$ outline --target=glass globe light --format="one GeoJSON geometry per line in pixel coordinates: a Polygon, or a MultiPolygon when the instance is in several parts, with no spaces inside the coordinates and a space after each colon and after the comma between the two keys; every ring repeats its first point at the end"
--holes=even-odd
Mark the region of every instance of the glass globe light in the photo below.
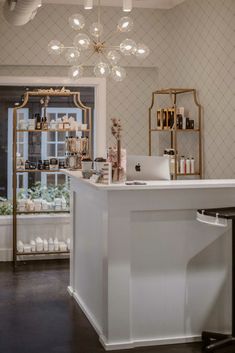
{"type": "Polygon", "coordinates": [[[76,80],[80,78],[81,76],[82,78],[83,72],[83,67],[81,66],[73,66],[69,68],[68,74],[69,78],[74,79],[72,80],[76,80]]]}
{"type": "Polygon", "coordinates": [[[76,63],[76,62],[80,55],[80,52],[78,50],[74,49],[70,48],[72,49],[68,49],[65,54],[65,58],[68,63],[76,63]]]}
{"type": "Polygon", "coordinates": [[[129,17],[122,17],[119,21],[117,27],[120,32],[130,32],[133,28],[134,24],[132,19],[129,17]]]}
{"type": "Polygon", "coordinates": [[[115,65],[120,61],[121,57],[119,53],[115,50],[112,50],[108,52],[107,57],[107,58],[111,64],[115,65]]]}
{"type": "Polygon", "coordinates": [[[107,77],[110,73],[110,68],[108,64],[104,62],[100,62],[96,64],[94,68],[94,72],[95,76],[100,78],[107,77]]]}
{"type": "Polygon", "coordinates": [[[95,37],[97,38],[101,36],[103,32],[103,25],[99,23],[95,22],[97,23],[93,23],[90,27],[90,34],[95,37]]]}
{"type": "Polygon", "coordinates": [[[137,49],[135,53],[136,57],[142,59],[144,59],[149,55],[150,51],[149,49],[145,44],[141,43],[137,45],[137,49]]]}
{"type": "Polygon", "coordinates": [[[133,54],[135,54],[137,49],[137,45],[136,44],[133,40],[129,39],[125,39],[120,45],[120,51],[121,51],[123,55],[128,55],[126,56],[133,54]]]}
{"type": "Polygon", "coordinates": [[[114,66],[112,69],[111,73],[112,77],[114,80],[119,82],[124,80],[126,76],[126,70],[123,68],[119,66],[114,66]]]}
{"type": "Polygon", "coordinates": [[[63,44],[59,41],[57,40],[53,40],[49,42],[48,47],[48,51],[50,54],[59,55],[61,54],[64,48],[63,44]]]}
{"type": "Polygon", "coordinates": [[[69,17],[69,24],[72,29],[77,30],[82,30],[80,29],[84,28],[85,24],[85,20],[83,16],[79,14],[73,14],[73,15],[69,17]]]}
{"type": "Polygon", "coordinates": [[[76,35],[74,39],[74,46],[81,50],[85,50],[89,48],[91,41],[89,37],[86,34],[80,33],[76,35]]]}

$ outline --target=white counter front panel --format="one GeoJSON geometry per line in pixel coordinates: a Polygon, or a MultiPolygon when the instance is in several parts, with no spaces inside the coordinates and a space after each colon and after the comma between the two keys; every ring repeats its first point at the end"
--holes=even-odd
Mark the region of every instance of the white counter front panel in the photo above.
{"type": "Polygon", "coordinates": [[[167,340],[174,338],[200,336],[202,329],[213,330],[225,330],[229,331],[231,318],[230,305],[230,291],[229,280],[231,275],[230,266],[231,238],[229,229],[209,227],[195,221],[195,211],[184,210],[180,211],[161,211],[133,212],[131,216],[131,290],[132,338],[138,340],[154,339],[167,340]]]}
{"type": "Polygon", "coordinates": [[[70,290],[96,330],[106,350],[130,348],[139,346],[200,340],[201,330],[217,330],[222,332],[231,330],[231,224],[226,228],[219,228],[196,222],[196,210],[200,208],[223,207],[234,206],[235,194],[235,183],[217,186],[185,188],[154,188],[132,190],[124,187],[120,190],[92,185],[73,176],[71,185],[74,195],[74,208],[73,212],[74,222],[70,290]]]}

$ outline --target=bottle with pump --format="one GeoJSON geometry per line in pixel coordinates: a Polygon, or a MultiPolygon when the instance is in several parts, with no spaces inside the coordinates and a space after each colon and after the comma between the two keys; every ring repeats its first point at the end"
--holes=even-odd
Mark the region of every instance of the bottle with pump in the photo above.
{"type": "Polygon", "coordinates": [[[41,130],[42,127],[40,114],[35,114],[36,124],[36,130],[41,130]]]}

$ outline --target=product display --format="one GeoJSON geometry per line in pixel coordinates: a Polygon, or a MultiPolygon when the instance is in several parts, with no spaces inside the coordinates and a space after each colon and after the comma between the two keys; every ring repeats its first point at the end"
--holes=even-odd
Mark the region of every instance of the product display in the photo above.
{"type": "MultiPolygon", "coordinates": [[[[58,130],[75,131],[88,131],[88,125],[85,123],[81,123],[76,121],[74,117],[70,116],[70,117],[66,116],[66,115],[61,118],[57,118],[56,120],[52,119],[49,123],[48,118],[45,114],[42,118],[39,113],[36,113],[32,119],[25,120],[19,120],[18,123],[18,129],[21,130],[32,131],[36,130],[43,131],[54,131],[58,130]]],[[[44,110],[45,112],[45,107],[44,110]]]]}
{"type": "Polygon", "coordinates": [[[80,101],[80,91],[71,91],[63,87],[55,89],[51,88],[26,90],[22,98],[22,101],[13,108],[13,180],[13,215],[14,219],[13,226],[13,261],[15,267],[18,260],[18,253],[30,254],[35,255],[40,252],[44,252],[52,254],[57,251],[62,252],[58,248],[65,249],[66,242],[60,241],[60,248],[58,239],[52,242],[45,237],[41,237],[35,236],[36,240],[28,241],[26,245],[18,240],[18,224],[19,214],[40,213],[65,213],[69,212],[69,197],[65,187],[63,188],[61,175],[57,174],[59,170],[69,167],[81,168],[81,158],[90,156],[92,152],[92,109],[80,101]],[[80,111],[82,118],[80,122],[76,121],[75,116],[66,115],[62,116],[47,111],[51,97],[63,97],[64,100],[71,100],[75,108],[80,111]],[[61,142],[65,137],[71,130],[71,137],[76,140],[75,148],[75,152],[67,152],[63,159],[63,151],[64,147],[61,142]],[[43,143],[57,140],[60,144],[59,149],[55,148],[54,156],[48,153],[49,151],[43,143]],[[30,111],[37,107],[39,102],[41,106],[38,113],[34,113],[30,118],[24,117],[20,109],[24,108],[30,111]],[[22,183],[26,178],[29,182],[30,188],[23,191],[22,183]],[[50,183],[47,188],[37,185],[40,179],[50,183]],[[27,158],[23,158],[19,151],[26,151],[25,147],[27,148],[27,158]],[[24,137],[24,141],[28,141],[30,146],[22,146],[22,136],[24,137]],[[39,175],[42,172],[46,172],[45,178],[39,175]],[[40,159],[40,155],[45,155],[44,160],[40,159]],[[25,172],[29,173],[25,179],[21,177],[26,176],[25,172]],[[54,179],[56,186],[52,187],[54,179]],[[26,139],[26,132],[29,132],[26,139]],[[53,131],[53,135],[48,133],[53,131]],[[24,135],[20,133],[24,131],[24,135]]]}
{"type": "Polygon", "coordinates": [[[26,213],[29,212],[33,213],[34,212],[47,211],[51,212],[55,211],[67,211],[69,208],[69,204],[68,206],[67,202],[64,197],[60,197],[62,198],[55,198],[54,201],[50,202],[40,198],[38,199],[31,199],[27,198],[23,199],[19,199],[17,203],[17,208],[18,212],[26,213]]]}
{"type": "Polygon", "coordinates": [[[41,253],[54,252],[52,251],[59,252],[63,252],[65,253],[70,251],[70,241],[69,237],[66,241],[58,241],[58,237],[53,240],[51,237],[48,241],[46,238],[42,239],[41,237],[36,237],[35,241],[32,239],[29,244],[24,242],[20,240],[17,243],[17,249],[18,253],[22,253],[22,256],[25,252],[26,254],[39,252],[41,253]]]}
{"type": "Polygon", "coordinates": [[[161,154],[165,148],[168,143],[173,152],[164,154],[169,158],[170,170],[172,179],[176,180],[178,177],[195,175],[202,179],[203,175],[202,122],[202,107],[198,101],[196,89],[191,88],[187,89],[183,88],[171,88],[167,89],[162,89],[152,92],[152,97],[151,104],[149,108],[149,156],[153,156],[153,149],[156,154],[161,154]],[[194,155],[194,158],[179,158],[177,153],[184,150],[190,157],[190,154],[194,155]],[[186,106],[178,106],[179,102],[181,105],[183,101],[186,106]],[[194,118],[191,117],[190,109],[194,118]],[[153,135],[157,133],[157,138],[153,135]],[[195,157],[196,163],[193,161],[195,157]]]}
{"type": "Polygon", "coordinates": [[[70,136],[66,138],[65,142],[66,152],[66,157],[67,155],[66,161],[66,165],[67,165],[69,169],[74,170],[81,169],[82,167],[82,161],[86,157],[81,157],[88,155],[89,147],[88,139],[83,137],[82,138],[70,136]]]}

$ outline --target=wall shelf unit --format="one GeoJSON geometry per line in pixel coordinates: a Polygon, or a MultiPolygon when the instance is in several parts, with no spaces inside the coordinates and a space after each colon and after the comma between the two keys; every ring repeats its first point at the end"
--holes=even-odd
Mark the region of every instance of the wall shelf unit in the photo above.
{"type": "MultiPolygon", "coordinates": [[[[63,251],[43,251],[19,252],[17,248],[17,242],[18,238],[17,229],[17,219],[18,215],[31,215],[44,214],[48,215],[55,214],[69,213],[68,208],[61,210],[42,210],[38,211],[32,210],[28,210],[22,211],[18,210],[17,193],[18,188],[17,179],[18,174],[23,173],[61,173],[61,169],[52,170],[42,169],[17,169],[17,153],[18,137],[19,133],[41,133],[39,134],[54,132],[75,132],[82,136],[86,137],[88,142],[88,150],[87,156],[91,157],[93,152],[92,149],[92,125],[91,108],[83,104],[80,99],[80,92],[75,92],[62,88],[61,90],[45,89],[40,89],[33,91],[26,91],[23,97],[22,104],[17,106],[13,110],[13,172],[12,176],[13,180],[13,258],[14,266],[16,266],[18,260],[22,260],[22,257],[27,256],[46,255],[69,254],[69,250],[63,251]],[[72,129],[67,128],[61,129],[22,129],[18,127],[18,111],[28,105],[31,97],[37,97],[39,100],[44,99],[51,99],[47,97],[71,97],[75,108],[82,110],[82,122],[87,125],[87,129],[72,129]]],[[[44,107],[44,113],[47,111],[44,107]]]]}
{"type": "Polygon", "coordinates": [[[196,89],[186,88],[171,88],[165,89],[158,90],[152,93],[152,100],[151,105],[149,108],[149,155],[151,156],[153,152],[153,134],[158,133],[165,133],[164,136],[168,134],[170,135],[170,141],[169,145],[164,147],[170,147],[174,152],[174,172],[171,171],[172,179],[176,179],[179,177],[198,176],[199,178],[203,177],[202,141],[202,108],[197,99],[196,89]],[[189,137],[193,136],[197,139],[196,144],[197,155],[195,156],[197,164],[196,170],[190,173],[180,173],[178,167],[179,163],[178,156],[180,156],[179,143],[184,133],[189,137]],[[178,104],[179,98],[189,99],[190,95],[193,99],[194,105],[197,111],[194,116],[192,127],[186,127],[179,123],[179,119],[187,119],[181,116],[178,111],[179,106],[178,104]],[[162,97],[164,101],[164,106],[158,102],[162,97]]]}

